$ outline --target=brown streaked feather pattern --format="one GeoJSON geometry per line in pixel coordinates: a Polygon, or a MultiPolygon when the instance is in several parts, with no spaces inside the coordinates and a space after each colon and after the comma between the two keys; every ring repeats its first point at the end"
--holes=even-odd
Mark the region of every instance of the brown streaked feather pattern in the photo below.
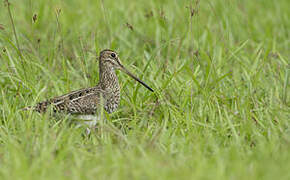
{"type": "Polygon", "coordinates": [[[151,88],[142,81],[136,77],[132,74],[122,65],[118,56],[114,51],[106,49],[100,52],[99,63],[99,83],[94,87],[82,89],[57,97],[38,103],[37,106],[24,108],[25,111],[31,109],[41,113],[46,112],[50,106],[54,112],[62,112],[70,114],[91,115],[95,114],[97,110],[101,105],[109,113],[113,112],[118,108],[120,100],[120,88],[117,76],[114,69],[119,69],[123,71],[137,81],[143,85],[148,89],[153,92],[151,88]]]}
{"type": "Polygon", "coordinates": [[[63,112],[73,114],[94,114],[100,101],[99,98],[100,98],[100,94],[104,93],[97,85],[96,87],[88,88],[75,91],[72,92],[58,97],[53,98],[43,102],[38,103],[33,109],[38,112],[42,113],[47,111],[48,107],[51,106],[54,112],[63,112]]]}

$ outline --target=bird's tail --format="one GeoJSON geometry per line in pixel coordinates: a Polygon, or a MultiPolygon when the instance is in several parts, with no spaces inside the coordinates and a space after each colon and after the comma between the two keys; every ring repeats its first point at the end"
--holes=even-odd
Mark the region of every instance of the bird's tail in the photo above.
{"type": "Polygon", "coordinates": [[[34,106],[28,106],[21,109],[21,110],[26,111],[30,110],[40,112],[38,113],[42,113],[46,112],[48,107],[51,103],[48,101],[43,101],[45,102],[40,102],[34,106]]]}
{"type": "Polygon", "coordinates": [[[28,106],[26,107],[19,109],[23,111],[35,110],[35,106],[28,106]]]}

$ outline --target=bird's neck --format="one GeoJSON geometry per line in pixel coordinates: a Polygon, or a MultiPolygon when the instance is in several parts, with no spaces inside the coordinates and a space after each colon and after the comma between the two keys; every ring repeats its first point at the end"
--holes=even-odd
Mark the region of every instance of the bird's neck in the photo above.
{"type": "Polygon", "coordinates": [[[105,110],[109,113],[110,113],[116,110],[118,107],[120,100],[120,89],[119,85],[118,78],[113,67],[108,67],[102,66],[100,69],[100,76],[99,87],[105,92],[104,96],[105,100],[105,110]]]}
{"type": "Polygon", "coordinates": [[[111,91],[113,93],[118,90],[119,90],[119,85],[118,78],[113,67],[106,67],[104,68],[100,68],[100,77],[99,75],[100,80],[99,84],[102,90],[109,91],[111,91]]]}

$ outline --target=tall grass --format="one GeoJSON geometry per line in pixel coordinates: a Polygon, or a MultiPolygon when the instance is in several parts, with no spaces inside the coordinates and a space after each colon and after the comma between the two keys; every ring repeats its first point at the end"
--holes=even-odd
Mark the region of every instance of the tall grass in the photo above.
{"type": "Polygon", "coordinates": [[[159,1],[124,0],[118,1],[109,0],[89,1],[66,0],[38,1],[26,0],[20,1],[10,0],[10,8],[3,3],[0,7],[0,110],[0,179],[7,179],[181,179],[197,178],[204,179],[289,179],[290,160],[289,55],[290,4],[288,0],[273,1],[235,1],[224,0],[208,1],[165,0],[159,1]],[[66,117],[62,118],[30,112],[23,112],[19,110],[23,107],[51,97],[63,94],[80,88],[94,86],[98,81],[98,71],[97,54],[104,48],[115,49],[119,54],[124,65],[141,78],[155,90],[154,95],[122,73],[118,73],[122,89],[120,108],[99,125],[96,131],[89,137],[83,135],[84,128],[77,128],[69,123],[66,117]]]}

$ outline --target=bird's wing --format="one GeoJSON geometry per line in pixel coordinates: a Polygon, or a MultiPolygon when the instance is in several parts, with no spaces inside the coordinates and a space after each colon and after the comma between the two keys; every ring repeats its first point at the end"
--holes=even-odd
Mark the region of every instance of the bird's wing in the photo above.
{"type": "Polygon", "coordinates": [[[66,111],[71,114],[94,114],[100,105],[101,103],[101,98],[100,94],[102,94],[98,91],[99,92],[95,92],[84,95],[73,99],[74,100],[68,101],[67,102],[66,111]]]}
{"type": "Polygon", "coordinates": [[[49,107],[50,106],[51,106],[54,112],[63,112],[73,114],[94,114],[100,102],[100,96],[103,92],[97,85],[96,87],[88,88],[77,90],[67,94],[50,99],[49,100],[38,103],[36,106],[32,107],[24,108],[24,110],[32,109],[41,113],[46,112],[49,107]]]}

